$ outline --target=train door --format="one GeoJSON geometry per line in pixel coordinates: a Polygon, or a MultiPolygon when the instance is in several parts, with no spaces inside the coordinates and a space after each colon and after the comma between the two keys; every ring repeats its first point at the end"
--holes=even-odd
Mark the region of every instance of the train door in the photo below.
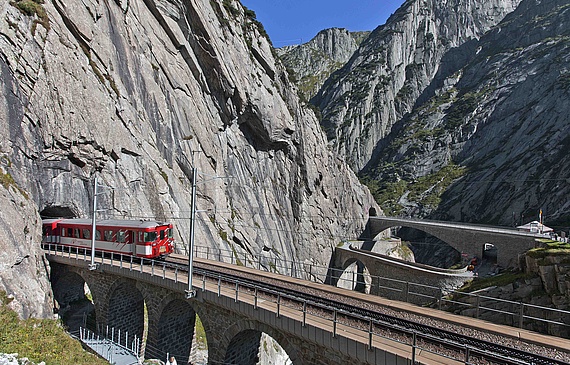
{"type": "Polygon", "coordinates": [[[132,230],[128,230],[127,232],[126,230],[126,241],[128,245],[128,251],[129,249],[131,255],[135,255],[136,253],[136,234],[132,230]]]}

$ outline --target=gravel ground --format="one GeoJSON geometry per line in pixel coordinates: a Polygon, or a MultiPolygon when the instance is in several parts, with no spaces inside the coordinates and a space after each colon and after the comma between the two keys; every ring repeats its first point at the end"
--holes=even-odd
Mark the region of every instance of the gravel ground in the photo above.
{"type": "MultiPolygon", "coordinates": [[[[355,306],[366,310],[372,313],[377,313],[391,316],[462,335],[470,338],[482,340],[496,344],[540,355],[570,364],[570,349],[564,351],[524,341],[516,338],[498,335],[487,331],[469,328],[456,324],[406,311],[399,310],[354,298],[348,295],[342,295],[337,293],[325,292],[302,285],[287,282],[285,276],[283,279],[273,278],[264,279],[263,282],[284,289],[288,289],[305,293],[337,302],[355,306]]],[[[411,337],[404,334],[375,326],[374,332],[382,336],[388,337],[411,345],[411,337]]],[[[421,347],[425,346],[426,350],[463,360],[465,355],[425,342],[417,342],[421,347]]],[[[368,330],[368,323],[349,318],[339,316],[338,320],[355,327],[363,327],[364,330],[368,330]]],[[[310,313],[327,318],[332,318],[331,312],[325,310],[312,308],[310,313]]],[[[259,280],[258,276],[241,272],[237,275],[245,279],[259,280]]],[[[470,364],[489,364],[489,362],[470,357],[470,364]]],[[[235,275],[236,271],[229,269],[221,269],[216,266],[216,271],[235,275]]],[[[302,305],[298,302],[286,303],[282,300],[282,305],[297,307],[302,305]]]]}

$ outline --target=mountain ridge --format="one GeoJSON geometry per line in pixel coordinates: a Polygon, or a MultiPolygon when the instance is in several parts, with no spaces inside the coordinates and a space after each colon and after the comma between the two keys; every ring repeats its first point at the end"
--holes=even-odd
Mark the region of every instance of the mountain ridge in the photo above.
{"type": "MultiPolygon", "coordinates": [[[[0,289],[5,289],[16,298],[11,302],[21,315],[50,316],[52,301],[40,245],[42,216],[91,217],[94,175],[98,177],[102,193],[98,196],[99,218],[129,218],[174,221],[177,250],[187,252],[190,224],[192,167],[199,171],[197,190],[196,242],[210,247],[257,255],[262,265],[281,259],[326,266],[338,241],[358,237],[364,229],[370,208],[380,211],[366,187],[362,186],[353,172],[327,148],[327,142],[312,111],[304,107],[254,13],[235,1],[175,1],[55,2],[35,3],[30,12],[26,0],[0,4],[0,124],[10,135],[0,142],[0,171],[4,179],[0,189],[0,204],[4,207],[0,216],[1,266],[11,267],[13,257],[29,255],[20,265],[2,272],[0,289]],[[45,298],[38,300],[30,291],[45,298]]],[[[317,278],[327,273],[312,272],[317,278]]]]}
{"type": "Polygon", "coordinates": [[[513,226],[538,218],[539,209],[545,212],[543,216],[558,229],[568,229],[569,223],[565,183],[567,168],[564,150],[567,127],[562,116],[568,108],[564,96],[567,81],[564,52],[567,34],[566,5],[562,0],[523,1],[497,1],[490,4],[479,1],[458,2],[408,1],[390,17],[386,23],[373,31],[344,66],[331,76],[311,101],[319,108],[331,148],[352,167],[369,186],[387,214],[513,226]],[[538,105],[533,117],[534,123],[524,115],[525,104],[538,105]],[[528,145],[540,146],[533,156],[528,145]],[[557,100],[558,112],[549,100],[557,100]]]}

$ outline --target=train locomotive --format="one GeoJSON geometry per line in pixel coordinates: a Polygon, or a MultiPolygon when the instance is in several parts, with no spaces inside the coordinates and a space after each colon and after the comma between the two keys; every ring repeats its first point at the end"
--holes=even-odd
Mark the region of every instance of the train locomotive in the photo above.
{"type": "MultiPolygon", "coordinates": [[[[144,258],[159,258],[164,257],[172,253],[174,248],[173,225],[169,223],[162,223],[154,221],[134,220],[102,220],[96,222],[95,245],[95,251],[118,253],[144,258]]],[[[42,220],[43,228],[42,244],[54,244],[91,250],[92,241],[92,221],[87,219],[46,219],[42,220]]]]}

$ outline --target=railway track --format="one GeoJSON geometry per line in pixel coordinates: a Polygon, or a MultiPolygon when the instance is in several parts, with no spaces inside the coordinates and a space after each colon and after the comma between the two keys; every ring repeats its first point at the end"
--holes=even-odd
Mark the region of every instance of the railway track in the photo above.
{"type": "MultiPolygon", "coordinates": [[[[267,295],[280,296],[294,301],[307,303],[308,310],[327,311],[339,316],[339,320],[361,322],[361,327],[367,328],[372,322],[375,329],[405,337],[409,343],[414,342],[442,349],[446,353],[461,354],[467,364],[515,364],[562,365],[568,362],[515,348],[453,332],[436,327],[389,315],[347,303],[346,297],[339,294],[328,297],[311,293],[312,283],[308,282],[302,286],[296,283],[290,283],[286,277],[271,275],[270,284],[267,278],[263,279],[255,278],[227,265],[223,266],[223,274],[221,270],[222,264],[211,265],[194,261],[194,273],[217,279],[235,285],[236,282],[246,287],[261,289],[267,295]]],[[[179,266],[182,271],[187,264],[187,259],[173,255],[165,261],[179,266]]]]}

